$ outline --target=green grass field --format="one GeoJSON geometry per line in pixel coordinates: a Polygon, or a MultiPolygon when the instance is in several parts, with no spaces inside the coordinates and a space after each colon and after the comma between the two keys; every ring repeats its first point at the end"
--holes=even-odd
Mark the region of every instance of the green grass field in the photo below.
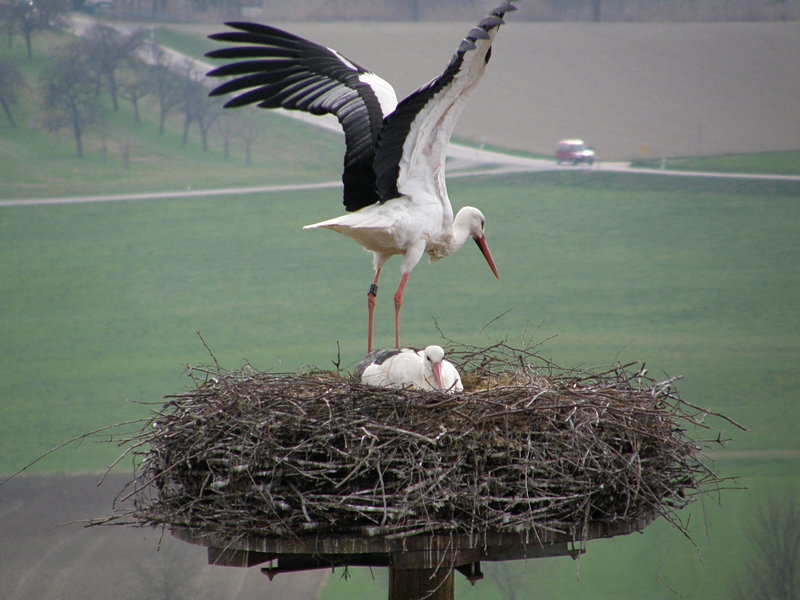
{"type": "MultiPolygon", "coordinates": [[[[453,340],[480,343],[503,337],[542,340],[541,354],[564,366],[594,366],[634,360],[647,363],[652,374],[684,375],[679,387],[685,400],[725,413],[749,428],[745,434],[716,419],[710,423],[732,439],[728,453],[717,454],[716,470],[748,490],[726,491],[692,510],[692,534],[703,554],[660,521],[640,535],[592,543],[579,564],[566,559],[484,566],[488,578],[473,588],[458,580],[458,598],[502,598],[494,581],[499,577],[519,582],[520,597],[585,598],[673,598],[658,576],[686,598],[727,598],[730,582],[749,552],[741,531],[765,496],[798,487],[800,356],[800,182],[721,180],[579,171],[451,180],[449,190],[454,206],[478,205],[487,217],[487,237],[502,278],[497,282],[472,244],[441,263],[418,265],[407,286],[402,318],[403,343],[425,345],[437,341],[436,323],[453,340]]],[[[294,371],[310,364],[328,369],[340,348],[344,368],[352,368],[365,353],[365,294],[372,277],[370,257],[348,239],[328,232],[302,232],[302,225],[341,214],[338,190],[193,199],[0,208],[0,352],[4,366],[0,380],[0,473],[10,474],[62,442],[97,428],[147,415],[149,404],[188,386],[184,365],[211,362],[198,331],[223,367],[237,368],[247,361],[260,370],[294,371]]],[[[162,139],[155,134],[152,111],[138,128],[124,110],[110,125],[153,159],[135,164],[129,173],[91,147],[85,160],[74,159],[67,139],[54,145],[46,135],[0,125],[0,196],[10,198],[209,187],[232,184],[323,181],[339,178],[342,140],[275,117],[267,123],[282,129],[281,151],[247,168],[240,155],[224,162],[218,145],[207,154],[178,142],[179,120],[162,139]]],[[[117,445],[89,442],[59,450],[30,469],[39,472],[101,471],[120,453],[117,445]]],[[[332,575],[323,599],[385,597],[385,571],[357,569],[349,582],[332,575]]],[[[376,340],[379,347],[392,345],[392,292],[399,278],[397,258],[385,268],[376,313],[376,340]]]]}
{"type": "MultiPolygon", "coordinates": [[[[485,324],[510,308],[511,312],[485,330],[484,336],[513,338],[534,330],[537,341],[556,335],[542,346],[542,354],[563,365],[597,365],[632,360],[646,361],[652,372],[686,376],[680,387],[686,400],[726,413],[750,428],[746,434],[714,421],[733,441],[730,448],[739,452],[797,450],[798,318],[798,212],[796,184],[741,184],[715,191],[719,183],[584,173],[453,181],[449,189],[456,204],[479,204],[488,218],[488,235],[502,278],[495,282],[480,255],[469,246],[444,262],[417,267],[409,284],[403,314],[403,342],[422,345],[437,341],[434,319],[449,337],[473,342],[485,324]]],[[[350,241],[327,232],[301,232],[301,225],[339,212],[336,191],[203,199],[0,209],[2,340],[4,398],[0,423],[0,452],[5,473],[17,469],[58,443],[101,426],[145,415],[148,403],[187,386],[182,366],[211,361],[196,334],[199,330],[222,365],[234,369],[247,360],[259,369],[296,370],[309,363],[329,368],[340,344],[344,365],[351,368],[364,352],[364,295],[371,276],[370,258],[350,241]]],[[[655,574],[690,597],[725,597],[724,590],[707,582],[725,580],[741,551],[740,524],[765,490],[797,486],[797,461],[738,454],[736,460],[720,457],[717,468],[724,475],[740,475],[748,491],[724,492],[721,507],[710,500],[706,509],[711,530],[706,541],[701,510],[695,511],[693,532],[705,555],[701,562],[690,545],[663,524],[652,525],[643,536],[591,544],[580,564],[580,582],[572,561],[554,559],[531,565],[513,564],[533,586],[594,598],[628,597],[641,588],[651,597],[672,596],[655,574]]],[[[113,445],[87,443],[52,454],[35,468],[41,471],[98,470],[110,463],[120,451],[113,445]]],[[[391,301],[384,290],[376,312],[378,344],[391,345],[391,301]]],[[[358,580],[330,582],[325,598],[350,597],[358,580]]],[[[491,580],[459,591],[459,597],[490,597],[491,580]]],[[[398,275],[387,268],[382,289],[392,290],[398,275]]]]}
{"type": "MultiPolygon", "coordinates": [[[[750,154],[730,154],[715,156],[679,158],[672,158],[666,161],[665,168],[669,170],[733,173],[800,175],[800,151],[783,151],[781,152],[765,152],[750,154]]],[[[632,162],[633,166],[653,168],[660,168],[662,159],[640,159],[632,162]]]]}

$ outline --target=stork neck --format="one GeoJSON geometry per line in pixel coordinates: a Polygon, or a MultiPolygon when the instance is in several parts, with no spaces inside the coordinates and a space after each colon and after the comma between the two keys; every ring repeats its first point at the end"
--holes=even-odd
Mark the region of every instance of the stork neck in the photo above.
{"type": "Polygon", "coordinates": [[[454,252],[462,247],[471,233],[471,228],[469,220],[464,209],[469,207],[463,207],[457,214],[454,220],[451,241],[449,245],[451,249],[450,253],[454,252]]]}

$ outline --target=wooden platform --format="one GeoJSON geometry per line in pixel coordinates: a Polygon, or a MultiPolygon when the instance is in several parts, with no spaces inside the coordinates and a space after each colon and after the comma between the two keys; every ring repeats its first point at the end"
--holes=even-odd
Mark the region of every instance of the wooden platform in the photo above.
{"type": "Polygon", "coordinates": [[[656,519],[657,515],[651,514],[638,520],[610,523],[589,523],[587,531],[569,534],[539,529],[521,533],[491,532],[473,535],[458,534],[450,535],[421,534],[398,537],[332,535],[289,538],[252,538],[236,541],[226,540],[209,533],[177,527],[172,528],[172,535],[181,540],[208,548],[208,563],[218,566],[249,567],[270,563],[261,569],[270,579],[280,573],[349,566],[390,567],[390,600],[419,597],[419,589],[407,590],[409,582],[431,582],[441,594],[428,597],[440,599],[452,598],[452,571],[458,571],[473,583],[483,578],[480,567],[481,561],[502,561],[564,556],[577,557],[586,550],[581,540],[608,538],[640,531],[656,519]]]}

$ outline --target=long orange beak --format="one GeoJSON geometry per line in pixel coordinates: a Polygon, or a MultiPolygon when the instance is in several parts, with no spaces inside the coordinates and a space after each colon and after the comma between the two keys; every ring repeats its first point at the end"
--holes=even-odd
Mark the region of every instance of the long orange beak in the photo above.
{"type": "Polygon", "coordinates": [[[435,378],[439,391],[444,391],[443,385],[441,377],[441,363],[435,363],[431,365],[431,369],[435,378]]]}
{"type": "Polygon", "coordinates": [[[498,280],[499,276],[494,262],[490,251],[484,237],[478,238],[473,238],[478,246],[489,265],[493,273],[498,280]]]}

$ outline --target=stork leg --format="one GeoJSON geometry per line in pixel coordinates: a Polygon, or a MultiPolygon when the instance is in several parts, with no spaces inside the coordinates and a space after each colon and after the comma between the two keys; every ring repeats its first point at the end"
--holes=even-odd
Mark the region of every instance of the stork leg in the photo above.
{"type": "Polygon", "coordinates": [[[381,269],[378,267],[372,284],[369,289],[367,296],[368,310],[368,344],[367,353],[369,354],[372,350],[373,315],[375,304],[375,300],[378,289],[377,283],[379,278],[381,269]]]}
{"type": "Polygon", "coordinates": [[[408,273],[404,273],[402,277],[399,285],[394,295],[395,317],[395,336],[396,348],[400,348],[399,331],[399,319],[400,309],[402,305],[402,296],[408,277],[408,273]]]}

